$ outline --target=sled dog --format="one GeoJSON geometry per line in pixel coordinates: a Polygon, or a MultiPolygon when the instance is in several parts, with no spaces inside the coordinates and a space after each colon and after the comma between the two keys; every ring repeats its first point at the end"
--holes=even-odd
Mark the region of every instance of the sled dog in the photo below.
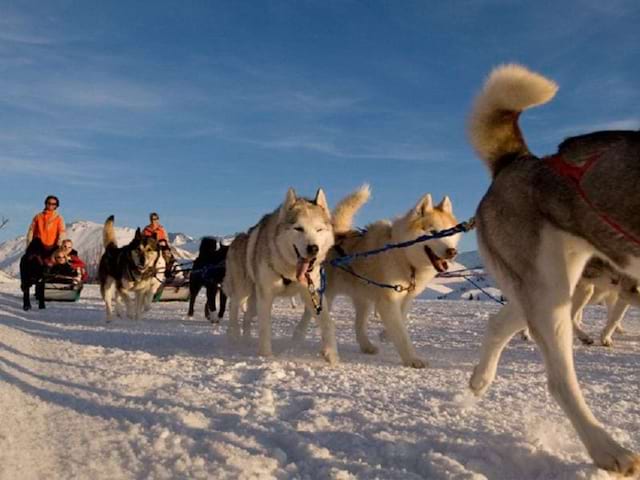
{"type": "Polygon", "coordinates": [[[582,328],[582,310],[588,304],[604,303],[607,307],[607,324],[601,333],[600,339],[603,346],[613,346],[613,332],[622,331],[621,322],[626,312],[630,306],[640,307],[640,293],[638,289],[638,282],[632,278],[615,270],[610,264],[598,258],[593,258],[588,263],[579,282],[576,287],[573,297],[573,312],[574,331],[582,342],[589,345],[594,343],[593,339],[582,328]]]}
{"type": "Polygon", "coordinates": [[[220,244],[216,238],[212,237],[203,237],[199,249],[199,254],[194,262],[189,279],[190,297],[188,311],[188,316],[192,317],[194,313],[194,306],[196,298],[201,288],[204,286],[206,290],[206,300],[204,310],[205,318],[213,323],[218,323],[224,315],[226,304],[226,296],[220,287],[223,281],[225,274],[225,262],[229,246],[220,244]],[[219,291],[220,295],[220,309],[216,317],[212,317],[211,313],[216,311],[216,297],[219,291]]]}
{"type": "Polygon", "coordinates": [[[497,68],[491,73],[476,100],[470,116],[469,131],[472,144],[490,170],[493,182],[478,206],[476,218],[479,251],[487,267],[510,302],[490,319],[479,362],[470,378],[470,388],[478,395],[484,394],[494,379],[500,354],[514,333],[528,326],[543,355],[550,392],[565,412],[596,465],[604,469],[635,476],[640,472],[640,457],[622,446],[611,437],[586,404],[577,380],[572,351],[571,298],[586,264],[593,255],[606,260],[616,269],[634,278],[640,278],[640,196],[636,190],[640,175],[640,131],[602,131],[565,139],[559,146],[556,154],[542,158],[536,157],[528,148],[518,124],[519,115],[527,108],[546,103],[556,94],[557,84],[518,65],[505,65],[497,68]]]}
{"type": "MultiPolygon", "coordinates": [[[[314,200],[298,197],[293,189],[289,189],[281,206],[271,213],[266,215],[245,234],[238,235],[231,244],[226,258],[226,273],[222,288],[229,298],[229,335],[233,338],[239,338],[240,334],[238,319],[241,306],[247,305],[243,323],[243,335],[250,336],[250,322],[253,309],[258,315],[258,353],[262,356],[272,356],[271,327],[271,310],[274,297],[299,295],[308,306],[315,310],[319,306],[320,266],[334,241],[333,227],[330,213],[324,192],[319,189],[314,200]]],[[[339,362],[335,334],[335,328],[326,308],[322,308],[318,315],[322,333],[322,354],[330,364],[339,362]]]]}
{"type": "Polygon", "coordinates": [[[141,318],[147,300],[155,285],[157,271],[164,268],[164,263],[159,247],[155,238],[142,236],[139,227],[130,243],[123,247],[118,247],[115,235],[114,224],[114,215],[106,220],[103,230],[103,242],[105,250],[99,264],[99,278],[101,295],[105,303],[107,323],[112,320],[114,309],[113,302],[125,301],[127,309],[127,314],[137,320],[141,318]],[[129,297],[130,292],[135,298],[129,297]]]}
{"type": "MultiPolygon", "coordinates": [[[[398,352],[404,365],[416,368],[423,368],[428,364],[417,355],[406,329],[407,315],[414,298],[422,292],[437,273],[448,270],[447,260],[455,258],[460,234],[428,241],[405,248],[391,250],[374,256],[357,259],[343,269],[327,264],[327,279],[326,304],[328,309],[336,296],[345,295],[351,298],[355,309],[355,332],[361,351],[368,354],[376,354],[378,349],[369,339],[367,332],[367,321],[374,308],[379,314],[388,336],[398,352]],[[382,284],[397,286],[396,289],[369,284],[354,274],[382,284]]],[[[447,196],[435,207],[430,194],[425,195],[406,214],[391,222],[384,220],[369,225],[362,231],[354,230],[352,226],[353,215],[369,198],[369,188],[363,188],[336,206],[334,213],[336,232],[336,242],[328,256],[328,260],[341,256],[380,248],[388,244],[413,240],[420,236],[453,227],[458,223],[453,214],[451,202],[447,196]]],[[[304,338],[311,315],[310,311],[306,309],[295,331],[294,340],[298,341],[304,338]]]]}
{"type": "MultiPolygon", "coordinates": [[[[574,333],[583,344],[592,345],[595,341],[583,328],[582,322],[584,309],[587,304],[597,304],[604,303],[607,307],[607,324],[601,333],[601,343],[605,346],[612,346],[613,342],[612,337],[614,331],[622,332],[621,322],[626,312],[631,305],[640,306],[640,293],[637,289],[639,284],[632,278],[617,271],[608,263],[594,256],[587,264],[576,286],[572,298],[572,304],[571,313],[574,333]]],[[[529,330],[525,329],[522,333],[522,339],[527,341],[531,339],[529,330]]]]}

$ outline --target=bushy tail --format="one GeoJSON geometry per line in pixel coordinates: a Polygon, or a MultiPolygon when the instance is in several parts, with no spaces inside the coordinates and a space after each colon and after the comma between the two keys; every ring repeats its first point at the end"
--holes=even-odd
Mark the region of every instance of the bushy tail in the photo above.
{"type": "Polygon", "coordinates": [[[369,199],[371,195],[369,185],[366,184],[340,201],[333,210],[332,218],[335,234],[345,233],[352,229],[353,218],[357,212],[369,199]]]}
{"type": "Polygon", "coordinates": [[[497,67],[490,74],[475,101],[469,120],[469,134],[472,145],[490,169],[493,176],[509,161],[521,155],[530,153],[518,125],[518,119],[521,112],[528,108],[546,103],[553,98],[558,88],[556,83],[517,64],[510,64],[497,67]]]}
{"type": "Polygon", "coordinates": [[[115,234],[114,223],[114,215],[110,215],[105,222],[103,230],[103,244],[105,248],[112,247],[117,247],[117,242],[115,234]]]}

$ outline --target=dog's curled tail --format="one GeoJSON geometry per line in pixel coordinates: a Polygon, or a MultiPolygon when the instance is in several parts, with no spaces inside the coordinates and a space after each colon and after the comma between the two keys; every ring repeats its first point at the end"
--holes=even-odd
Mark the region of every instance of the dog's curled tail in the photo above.
{"type": "Polygon", "coordinates": [[[334,229],[334,233],[338,234],[347,232],[352,229],[353,218],[357,212],[369,199],[371,195],[369,184],[364,184],[358,189],[340,201],[334,209],[332,218],[334,229]]]}
{"type": "Polygon", "coordinates": [[[474,103],[469,120],[469,135],[473,147],[489,168],[493,176],[512,159],[530,153],[518,125],[518,119],[521,112],[528,108],[543,104],[551,100],[559,88],[556,83],[518,64],[507,64],[495,68],[490,74],[474,103]]]}
{"type": "Polygon", "coordinates": [[[110,215],[105,222],[103,230],[103,244],[105,248],[112,247],[117,247],[117,242],[115,234],[114,223],[114,215],[110,215]]]}

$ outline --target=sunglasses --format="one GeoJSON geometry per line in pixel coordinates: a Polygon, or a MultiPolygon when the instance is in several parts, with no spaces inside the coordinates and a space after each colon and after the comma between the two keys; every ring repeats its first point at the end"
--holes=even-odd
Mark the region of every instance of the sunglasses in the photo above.
{"type": "Polygon", "coordinates": [[[47,205],[58,206],[58,203],[54,202],[47,202],[46,206],[47,205]]]}
{"type": "Polygon", "coordinates": [[[157,217],[152,217],[151,219],[152,221],[159,220],[159,218],[157,217]]]}

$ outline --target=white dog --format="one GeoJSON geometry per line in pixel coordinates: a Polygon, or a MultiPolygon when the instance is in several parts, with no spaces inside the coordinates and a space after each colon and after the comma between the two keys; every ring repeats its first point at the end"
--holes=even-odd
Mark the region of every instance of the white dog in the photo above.
{"type": "MultiPolygon", "coordinates": [[[[405,248],[391,250],[374,256],[358,259],[343,269],[327,265],[327,277],[326,304],[329,309],[335,296],[346,295],[352,299],[355,309],[355,327],[357,340],[363,353],[374,354],[379,350],[370,341],[367,334],[367,321],[374,307],[379,313],[387,333],[406,367],[423,368],[427,364],[416,353],[406,328],[406,317],[414,298],[422,292],[437,273],[446,271],[448,267],[447,261],[455,257],[460,233],[452,236],[430,240],[405,248]],[[362,277],[388,286],[385,288],[368,283],[362,277]]],[[[451,201],[446,197],[435,207],[430,195],[425,195],[404,215],[392,222],[380,221],[367,226],[363,232],[351,229],[353,215],[369,198],[369,188],[364,188],[337,206],[333,216],[342,220],[336,224],[336,243],[328,255],[329,260],[348,254],[378,249],[388,244],[410,241],[427,234],[451,228],[458,223],[453,215],[451,201]]],[[[298,341],[304,337],[312,313],[306,309],[293,338],[298,341]]]]}
{"type": "Polygon", "coordinates": [[[238,319],[241,306],[246,304],[244,335],[249,336],[250,320],[255,308],[259,324],[259,355],[272,356],[271,335],[271,308],[275,296],[300,296],[306,304],[319,317],[323,342],[322,353],[328,362],[335,363],[339,361],[335,336],[335,328],[326,309],[319,310],[320,266],[334,241],[333,227],[330,213],[323,190],[318,190],[314,200],[297,197],[293,189],[289,189],[283,204],[273,212],[267,215],[247,233],[237,236],[230,246],[226,260],[226,274],[222,288],[229,298],[229,334],[236,339],[240,334],[238,319]]]}

